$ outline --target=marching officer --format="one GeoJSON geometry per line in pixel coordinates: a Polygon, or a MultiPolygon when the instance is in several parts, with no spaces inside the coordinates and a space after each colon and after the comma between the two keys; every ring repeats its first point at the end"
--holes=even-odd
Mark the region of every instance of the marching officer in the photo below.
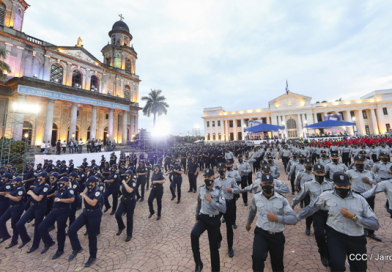
{"type": "MultiPolygon", "coordinates": [[[[9,199],[9,207],[0,218],[0,231],[3,242],[11,237],[8,232],[6,225],[6,222],[11,218],[11,225],[13,232],[11,243],[4,249],[8,249],[18,244],[18,239],[19,233],[16,225],[24,211],[24,197],[25,191],[22,185],[22,177],[17,177],[11,180],[12,187],[10,192],[9,192],[4,196],[9,199]]],[[[26,245],[30,240],[29,239],[26,243],[22,241],[22,244],[18,248],[20,249],[26,245]]],[[[11,174],[9,173],[5,173],[9,175],[10,178],[11,174]]]]}
{"type": "Polygon", "coordinates": [[[197,191],[197,178],[199,170],[199,165],[196,160],[194,154],[191,155],[191,159],[192,160],[188,161],[187,169],[187,173],[189,181],[189,185],[190,185],[188,192],[192,192],[196,193],[197,191]]]}
{"type": "Polygon", "coordinates": [[[206,169],[204,174],[205,178],[205,184],[200,187],[197,199],[196,212],[195,214],[196,222],[191,232],[191,241],[193,254],[196,267],[195,271],[198,272],[202,271],[203,265],[200,255],[199,240],[201,235],[202,235],[206,229],[208,233],[211,261],[211,265],[212,271],[220,271],[220,262],[219,251],[221,234],[220,231],[220,218],[219,213],[226,213],[226,204],[223,188],[214,184],[215,177],[213,169],[206,169]]]}
{"type": "Polygon", "coordinates": [[[74,197],[74,201],[72,202],[71,203],[71,210],[69,214],[69,225],[72,225],[76,218],[76,211],[81,204],[80,187],[79,183],[77,181],[78,175],[76,172],[72,172],[69,176],[68,179],[69,177],[70,186],[73,192],[74,197]]]}
{"type": "Polygon", "coordinates": [[[131,241],[133,230],[133,219],[134,211],[136,204],[135,192],[136,182],[132,178],[134,173],[130,170],[127,170],[122,178],[122,187],[121,185],[122,196],[119,207],[116,213],[116,218],[119,230],[115,235],[119,236],[125,228],[125,226],[121,215],[125,212],[127,217],[127,236],[125,242],[131,241]]]}
{"type": "MultiPolygon", "coordinates": [[[[12,186],[11,181],[12,177],[9,173],[5,173],[4,175],[0,177],[0,217],[2,216],[9,207],[9,202],[7,198],[6,199],[5,195],[12,191],[12,186]]],[[[6,237],[2,237],[0,232],[0,243],[4,242],[6,237]]],[[[9,237],[6,239],[10,238],[10,236],[6,236],[9,237]]]]}
{"type": "MultiPolygon", "coordinates": [[[[228,254],[230,258],[234,257],[233,244],[233,224],[235,223],[236,215],[236,204],[233,198],[234,193],[239,194],[240,190],[236,181],[231,177],[226,177],[226,163],[219,163],[217,164],[219,174],[219,178],[215,179],[215,185],[221,187],[223,191],[226,202],[226,212],[220,214],[224,217],[226,224],[227,235],[228,249],[228,254]]],[[[230,161],[233,159],[228,159],[226,160],[230,161]]]]}
{"type": "MultiPolygon", "coordinates": [[[[363,256],[367,251],[366,246],[367,242],[364,233],[364,228],[375,230],[379,229],[379,223],[372,209],[363,197],[352,192],[350,180],[348,175],[342,172],[336,172],[333,177],[334,185],[334,190],[324,192],[320,195],[308,206],[301,211],[297,216],[299,220],[311,215],[320,210],[328,210],[327,227],[327,244],[329,256],[329,265],[332,271],[345,271],[346,256],[359,255],[363,256]]],[[[351,271],[366,271],[367,267],[367,258],[348,258],[351,271]]]]}
{"type": "Polygon", "coordinates": [[[112,209],[110,215],[114,215],[116,213],[118,202],[119,182],[118,183],[119,175],[116,170],[117,170],[117,167],[114,163],[111,167],[111,172],[104,182],[106,183],[106,188],[104,196],[105,206],[105,208],[104,213],[106,213],[111,207],[112,209]],[[110,206],[108,198],[111,194],[112,195],[113,205],[112,207],[110,206]]]}
{"type": "Polygon", "coordinates": [[[38,229],[39,232],[45,245],[44,249],[40,252],[43,254],[49,250],[49,248],[55,244],[49,233],[48,228],[57,222],[57,237],[58,249],[52,259],[56,259],[60,257],[64,252],[64,247],[66,235],[65,234],[66,223],[68,218],[71,211],[71,203],[75,200],[73,189],[68,187],[69,179],[68,177],[61,177],[58,183],[58,190],[54,196],[54,200],[53,207],[51,211],[42,222],[39,226],[38,229]]]}
{"type": "MultiPolygon", "coordinates": [[[[292,208],[293,208],[308,195],[310,196],[310,203],[312,203],[319,195],[325,191],[333,190],[333,183],[325,179],[325,170],[324,166],[320,164],[316,164],[313,169],[314,179],[303,184],[301,189],[297,195],[294,199],[292,204],[292,208]]],[[[318,211],[312,215],[313,219],[313,224],[315,237],[322,264],[326,267],[330,266],[329,265],[328,256],[328,251],[326,243],[326,237],[325,232],[326,228],[326,224],[328,216],[328,212],[325,208],[318,211]]]]}
{"type": "Polygon", "coordinates": [[[140,202],[144,201],[145,187],[148,171],[148,169],[146,168],[144,159],[143,159],[139,161],[139,165],[136,170],[138,176],[135,190],[136,190],[137,201],[141,200],[140,201],[140,202]],[[141,187],[141,196],[139,193],[139,187],[141,187]]]}
{"type": "Polygon", "coordinates": [[[71,261],[83,250],[80,244],[77,233],[79,229],[86,225],[88,234],[89,244],[89,250],[90,256],[88,260],[85,265],[85,267],[89,267],[93,264],[96,259],[97,251],[97,233],[99,226],[101,222],[102,214],[101,208],[99,204],[99,201],[101,197],[101,193],[100,189],[96,185],[98,180],[94,177],[89,177],[87,181],[87,191],[80,193],[84,200],[84,210],[70,227],[68,232],[73,251],[67,260],[71,261]]]}
{"type": "Polygon", "coordinates": [[[257,219],[254,238],[252,258],[253,262],[252,267],[254,271],[264,271],[264,263],[269,252],[271,260],[272,271],[284,271],[283,259],[284,255],[284,251],[285,237],[283,233],[286,225],[292,225],[296,224],[298,220],[287,199],[279,194],[274,192],[274,185],[272,175],[262,174],[261,180],[262,186],[262,192],[255,194],[252,199],[249,210],[246,229],[249,233],[252,223],[257,213],[257,219]]]}
{"type": "Polygon", "coordinates": [[[177,160],[175,160],[175,164],[172,169],[172,170],[168,173],[173,175],[173,178],[170,185],[170,190],[172,194],[172,196],[171,200],[174,200],[176,196],[175,194],[175,190],[177,186],[177,197],[178,195],[177,201],[178,199],[177,204],[179,204],[181,199],[181,192],[182,176],[183,170],[180,164],[180,162],[177,158],[177,160]]]}
{"type": "Polygon", "coordinates": [[[149,208],[150,214],[148,218],[151,218],[155,212],[153,208],[153,201],[156,197],[157,201],[157,216],[156,220],[160,220],[161,216],[162,203],[163,189],[163,184],[165,183],[165,179],[161,170],[161,166],[157,164],[157,165],[154,166],[154,171],[152,175],[151,182],[151,186],[150,186],[152,189],[149,196],[148,201],[149,208]]]}
{"type": "Polygon", "coordinates": [[[16,224],[16,228],[18,231],[24,245],[31,240],[27,233],[25,225],[30,219],[34,219],[34,235],[33,244],[31,248],[26,253],[32,253],[38,248],[40,243],[41,237],[38,231],[38,227],[43,220],[45,213],[47,209],[47,195],[49,191],[49,184],[45,182],[48,175],[46,172],[42,172],[42,173],[38,175],[38,185],[34,189],[27,192],[26,194],[31,196],[31,201],[30,206],[24,214],[16,224]]]}
{"type": "Polygon", "coordinates": [[[339,161],[339,157],[338,152],[334,151],[332,153],[331,151],[331,156],[332,162],[326,165],[325,169],[326,175],[327,178],[331,180],[333,179],[333,176],[335,172],[345,172],[349,169],[347,167],[344,163],[340,163],[339,161]]]}
{"type": "Polygon", "coordinates": [[[28,163],[28,168],[26,173],[24,174],[23,179],[23,184],[25,188],[26,191],[30,190],[30,186],[34,184],[35,178],[34,163],[28,163]]]}
{"type": "MultiPolygon", "coordinates": [[[[252,171],[250,166],[248,162],[244,162],[242,153],[241,155],[240,153],[238,157],[238,162],[236,166],[237,169],[240,174],[241,178],[241,188],[243,189],[248,186],[247,185],[248,175],[251,174],[252,171]]],[[[245,193],[242,193],[242,196],[244,204],[246,207],[248,205],[247,192],[243,192],[245,193]]],[[[237,198],[239,198],[239,196],[237,193],[237,198]]]]}

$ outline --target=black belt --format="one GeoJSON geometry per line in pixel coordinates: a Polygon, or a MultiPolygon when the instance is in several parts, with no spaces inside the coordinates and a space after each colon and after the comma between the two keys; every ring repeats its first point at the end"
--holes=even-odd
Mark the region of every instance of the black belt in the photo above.
{"type": "Polygon", "coordinates": [[[132,200],[135,198],[133,197],[122,197],[122,200],[132,200]]]}
{"type": "Polygon", "coordinates": [[[31,202],[32,207],[33,206],[39,205],[45,203],[46,205],[47,201],[43,201],[45,202],[41,201],[39,202],[35,202],[37,203],[31,202]]]}
{"type": "Polygon", "coordinates": [[[69,208],[71,207],[63,207],[61,208],[52,208],[52,212],[53,211],[61,210],[69,208]]]}
{"type": "Polygon", "coordinates": [[[21,205],[11,205],[9,206],[10,208],[19,207],[23,205],[24,204],[19,204],[21,205]]]}
{"type": "Polygon", "coordinates": [[[164,186],[160,185],[153,185],[153,188],[162,188],[164,186]]]}
{"type": "Polygon", "coordinates": [[[211,214],[199,214],[202,215],[210,217],[218,217],[219,215],[218,213],[217,215],[211,214]]]}
{"type": "Polygon", "coordinates": [[[99,208],[89,209],[84,209],[85,211],[90,212],[101,209],[98,207],[99,208]]]}
{"type": "Polygon", "coordinates": [[[271,235],[280,234],[284,232],[280,231],[282,232],[275,232],[267,231],[261,228],[260,228],[262,231],[267,233],[271,235]]]}

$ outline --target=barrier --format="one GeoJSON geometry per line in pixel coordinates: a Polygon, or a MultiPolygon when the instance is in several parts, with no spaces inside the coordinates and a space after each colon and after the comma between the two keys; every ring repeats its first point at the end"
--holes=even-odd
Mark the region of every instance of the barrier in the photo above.
{"type": "MultiPolygon", "coordinates": [[[[35,166],[39,163],[45,164],[44,163],[44,159],[51,160],[53,160],[53,165],[58,160],[63,161],[61,160],[65,160],[67,165],[68,165],[68,161],[72,159],[74,164],[75,168],[81,165],[82,165],[83,159],[87,157],[87,161],[91,166],[91,160],[95,159],[98,166],[100,165],[101,157],[103,155],[104,155],[107,162],[110,158],[110,154],[114,152],[113,151],[111,152],[107,152],[85,153],[81,153],[83,154],[76,153],[72,154],[54,155],[56,154],[50,155],[52,154],[46,155],[35,155],[35,166]]],[[[119,159],[121,151],[114,151],[117,157],[117,164],[119,159]]],[[[127,155],[127,153],[124,154],[127,155]]]]}

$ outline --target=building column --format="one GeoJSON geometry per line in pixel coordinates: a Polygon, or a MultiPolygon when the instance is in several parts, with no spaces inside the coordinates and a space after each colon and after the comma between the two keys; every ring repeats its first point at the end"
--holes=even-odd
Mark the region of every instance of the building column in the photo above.
{"type": "Polygon", "coordinates": [[[370,109],[371,116],[372,126],[372,131],[374,135],[380,134],[379,133],[378,127],[377,120],[374,109],[370,109]]]}
{"type": "Polygon", "coordinates": [[[92,109],[91,119],[90,132],[90,139],[95,139],[96,137],[96,132],[97,116],[97,106],[93,106],[92,109]]]}
{"type": "Polygon", "coordinates": [[[44,55],[45,59],[43,73],[43,80],[48,81],[50,80],[50,72],[51,68],[50,61],[50,56],[48,55],[44,55]]]}
{"type": "MultiPolygon", "coordinates": [[[[8,55],[7,53],[7,56],[4,61],[6,63],[11,67],[10,58],[13,45],[13,44],[6,42],[5,41],[6,51],[10,52],[9,53],[8,55]]],[[[11,68],[11,74],[9,76],[15,75],[14,74],[14,70],[13,72],[11,68]]]]}
{"type": "Polygon", "coordinates": [[[364,126],[364,121],[363,117],[362,110],[357,110],[353,112],[355,113],[358,135],[365,135],[366,133],[364,126]]]}
{"type": "Polygon", "coordinates": [[[237,140],[237,120],[235,119],[233,119],[233,124],[234,130],[233,131],[234,137],[234,141],[237,140]]]}
{"type": "MultiPolygon", "coordinates": [[[[14,115],[14,122],[13,139],[18,141],[22,140],[23,136],[23,131],[24,115],[23,113],[19,113],[15,112],[14,115]]],[[[18,94],[17,103],[20,104],[24,104],[26,100],[26,96],[18,94]]]]}
{"type": "Polygon", "coordinates": [[[228,128],[228,120],[223,121],[225,122],[225,141],[228,141],[229,137],[228,133],[229,135],[228,128]]]}
{"type": "Polygon", "coordinates": [[[55,101],[51,99],[48,99],[46,114],[45,124],[45,128],[43,140],[45,142],[51,141],[52,135],[53,124],[54,110],[54,103],[55,101]]]}
{"type": "Polygon", "coordinates": [[[74,133],[76,138],[76,133],[77,115],[77,103],[72,103],[71,110],[71,121],[69,131],[69,139],[73,138],[72,137],[72,133],[73,135],[74,133]]]}
{"type": "Polygon", "coordinates": [[[285,115],[282,115],[282,126],[284,126],[284,135],[281,136],[283,136],[283,140],[285,136],[287,139],[287,126],[285,118],[285,115]]]}
{"type": "Polygon", "coordinates": [[[122,144],[127,144],[127,134],[128,136],[127,129],[128,119],[128,115],[127,111],[124,111],[123,115],[123,119],[122,136],[122,144]]]}
{"type": "Polygon", "coordinates": [[[109,138],[112,142],[113,138],[113,121],[114,123],[113,118],[113,109],[111,108],[109,109],[109,113],[108,128],[109,138]]]}
{"type": "MultiPolygon", "coordinates": [[[[276,115],[272,115],[271,118],[271,124],[274,125],[278,125],[277,122],[277,116],[276,115]]],[[[273,137],[274,136],[277,136],[277,132],[272,132],[273,137]]]]}
{"type": "Polygon", "coordinates": [[[297,132],[298,135],[297,135],[300,139],[303,135],[302,134],[303,130],[302,132],[302,126],[301,115],[299,114],[297,114],[298,125],[297,132]]]}
{"type": "Polygon", "coordinates": [[[385,116],[387,119],[389,124],[392,125],[392,108],[387,107],[387,115],[385,116]]]}
{"type": "MultiPolygon", "coordinates": [[[[379,133],[381,134],[385,134],[387,132],[386,129],[386,121],[383,112],[383,107],[379,107],[381,108],[377,108],[377,113],[379,129],[379,133]]],[[[389,110],[388,112],[388,116],[390,114],[389,110]]],[[[392,112],[391,113],[392,115],[392,112]]]]}
{"type": "Polygon", "coordinates": [[[15,68],[14,75],[17,77],[22,77],[24,72],[24,68],[23,70],[21,66],[22,60],[22,58],[24,47],[17,46],[17,52],[15,68]]]}
{"type": "Polygon", "coordinates": [[[66,76],[66,78],[65,85],[70,86],[72,86],[72,72],[71,68],[72,64],[71,62],[67,62],[67,66],[65,70],[66,76]]]}

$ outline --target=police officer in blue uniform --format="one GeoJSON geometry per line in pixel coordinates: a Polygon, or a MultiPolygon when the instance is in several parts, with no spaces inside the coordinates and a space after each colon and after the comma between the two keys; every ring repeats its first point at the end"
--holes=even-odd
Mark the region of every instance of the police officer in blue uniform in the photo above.
{"type": "MultiPolygon", "coordinates": [[[[8,249],[16,245],[17,245],[19,233],[16,227],[18,221],[23,213],[24,209],[23,205],[24,203],[24,196],[25,192],[22,183],[22,177],[17,177],[11,180],[12,187],[11,191],[4,196],[9,199],[9,207],[0,218],[0,230],[1,236],[4,240],[4,241],[10,238],[9,234],[6,227],[6,222],[11,218],[11,226],[13,229],[13,233],[11,243],[5,248],[8,249]]],[[[22,248],[26,243],[22,242],[22,243],[18,248],[22,248]]]]}
{"type": "Polygon", "coordinates": [[[42,173],[38,175],[38,185],[34,189],[27,192],[28,195],[31,196],[31,203],[29,208],[16,224],[16,228],[18,231],[23,243],[25,244],[29,242],[30,238],[26,230],[25,224],[31,219],[35,219],[33,245],[26,253],[32,253],[38,248],[40,243],[41,237],[38,231],[39,224],[42,222],[47,208],[47,195],[49,191],[49,185],[46,180],[48,174],[46,172],[42,172],[42,173]]]}
{"type": "Polygon", "coordinates": [[[106,213],[111,207],[112,209],[110,215],[114,215],[116,213],[118,202],[119,182],[118,183],[119,175],[117,171],[117,167],[114,163],[111,167],[111,171],[110,175],[106,178],[104,182],[106,183],[106,190],[104,195],[105,203],[105,208],[104,213],[106,213]],[[108,198],[111,194],[112,196],[113,201],[113,205],[112,207],[110,206],[108,198]]]}
{"type": "Polygon", "coordinates": [[[71,204],[71,210],[69,214],[69,225],[72,225],[76,218],[76,212],[79,206],[81,206],[80,187],[80,185],[77,180],[78,176],[79,175],[75,172],[73,172],[68,176],[71,189],[73,190],[74,200],[71,204]]]}
{"type": "Polygon", "coordinates": [[[192,160],[188,161],[187,169],[187,173],[189,181],[190,187],[188,191],[188,192],[192,192],[196,193],[197,191],[196,185],[197,183],[197,178],[199,169],[199,165],[196,160],[194,155],[192,153],[191,158],[191,159],[192,160]]]}
{"type": "MultiPolygon", "coordinates": [[[[12,191],[12,186],[11,181],[12,177],[9,173],[5,173],[0,179],[0,218],[6,211],[9,207],[9,200],[4,196],[7,194],[12,191]]],[[[3,237],[1,231],[0,233],[0,243],[4,243],[3,242],[12,237],[9,235],[5,235],[7,236],[3,237]]]]}
{"type": "Polygon", "coordinates": [[[148,170],[145,165],[145,161],[144,160],[140,160],[139,163],[139,165],[136,170],[138,176],[135,190],[136,190],[137,201],[138,201],[142,202],[144,199],[145,187],[148,171],[148,170]],[[139,194],[139,187],[141,187],[141,194],[139,194]]]}
{"type": "Polygon", "coordinates": [[[179,204],[181,199],[181,192],[182,176],[183,170],[180,164],[180,160],[176,159],[178,160],[175,160],[175,165],[174,165],[169,173],[173,175],[173,178],[170,185],[170,190],[172,194],[172,199],[170,200],[174,200],[176,196],[175,194],[175,190],[177,186],[177,204],[179,204]]]}
{"type": "Polygon", "coordinates": [[[85,265],[85,267],[90,267],[96,259],[97,251],[97,235],[98,227],[101,223],[102,213],[99,203],[102,194],[100,190],[97,186],[97,181],[96,177],[89,177],[87,184],[88,191],[80,194],[83,198],[85,207],[83,211],[75,221],[70,227],[68,232],[73,251],[68,260],[71,261],[83,250],[80,244],[77,233],[79,229],[86,225],[87,227],[89,243],[89,250],[90,256],[88,260],[85,265]]]}
{"type": "Polygon", "coordinates": [[[23,183],[26,191],[30,190],[30,186],[33,185],[34,181],[35,181],[34,164],[35,163],[28,163],[26,171],[23,177],[23,183]]]}
{"type": "Polygon", "coordinates": [[[58,171],[59,177],[66,176],[68,173],[68,168],[66,164],[66,162],[64,159],[62,162],[61,160],[61,165],[59,167],[57,173],[58,171]]]}
{"type": "Polygon", "coordinates": [[[156,197],[157,201],[157,205],[158,207],[157,212],[157,216],[156,220],[160,220],[161,216],[162,202],[162,198],[164,190],[163,189],[163,184],[165,183],[165,179],[161,170],[161,166],[157,164],[157,165],[154,166],[154,171],[152,175],[150,188],[151,187],[152,188],[148,199],[148,202],[150,214],[148,218],[151,218],[155,212],[153,206],[153,201],[156,197]]]}
{"type": "Polygon", "coordinates": [[[59,188],[54,197],[53,207],[51,211],[42,222],[39,226],[38,229],[39,232],[45,245],[44,249],[40,252],[43,254],[49,250],[49,248],[55,244],[49,233],[48,228],[54,224],[54,222],[57,222],[57,237],[58,249],[52,259],[57,259],[64,253],[65,235],[66,222],[68,218],[71,211],[71,204],[74,200],[74,193],[72,188],[68,187],[69,179],[68,177],[61,177],[58,183],[58,188],[59,188]]]}
{"type": "Polygon", "coordinates": [[[131,241],[133,230],[133,219],[134,211],[136,204],[135,192],[136,182],[132,178],[134,173],[130,170],[127,170],[122,177],[122,187],[121,185],[122,196],[120,204],[118,209],[116,213],[116,218],[119,230],[115,235],[119,236],[125,228],[125,226],[121,215],[125,212],[127,217],[127,236],[125,242],[131,241]]]}
{"type": "Polygon", "coordinates": [[[74,164],[72,158],[70,161],[69,159],[68,172],[69,173],[75,172],[74,171],[74,164]]]}
{"type": "MultiPolygon", "coordinates": [[[[47,195],[47,209],[45,213],[45,217],[46,216],[51,212],[55,195],[58,189],[57,186],[59,175],[56,171],[49,176],[50,186],[49,191],[47,195]]],[[[54,224],[50,226],[49,227],[49,231],[51,231],[55,228],[54,224]]]]}

